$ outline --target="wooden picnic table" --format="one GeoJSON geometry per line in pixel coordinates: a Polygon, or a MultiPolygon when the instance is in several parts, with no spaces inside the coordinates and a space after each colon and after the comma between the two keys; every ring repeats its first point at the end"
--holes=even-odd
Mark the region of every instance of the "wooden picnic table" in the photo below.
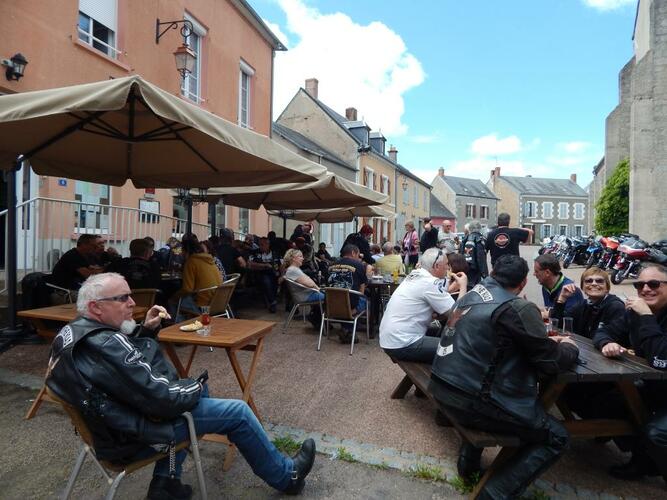
{"type": "MultiPolygon", "coordinates": [[[[225,349],[238,383],[242,392],[242,398],[250,407],[259,420],[260,416],[251,393],[258,363],[263,347],[264,339],[273,329],[275,322],[256,320],[248,320],[213,317],[210,324],[210,335],[206,336],[200,335],[196,332],[182,332],[179,327],[192,323],[192,319],[174,325],[164,329],[158,334],[158,340],[162,343],[167,354],[181,377],[187,377],[189,373],[196,352],[199,346],[225,349]],[[253,355],[248,373],[244,374],[237,357],[237,352],[241,350],[252,351],[253,355]],[[191,351],[184,366],[175,350],[174,344],[185,344],[191,346],[191,351]]],[[[224,471],[231,467],[235,448],[226,438],[215,435],[206,435],[205,439],[224,443],[229,446],[223,466],[224,471]]]]}
{"type": "MultiPolygon", "coordinates": [[[[52,340],[57,334],[62,325],[70,322],[77,318],[79,314],[76,308],[76,304],[70,303],[22,311],[17,312],[17,316],[24,318],[30,321],[39,336],[47,339],[52,340]]],[[[51,402],[51,398],[46,394],[46,386],[43,385],[36,398],[26,414],[25,419],[33,418],[44,399],[51,402]]],[[[137,320],[143,319],[148,309],[147,307],[135,306],[133,312],[133,319],[137,320]]]]}

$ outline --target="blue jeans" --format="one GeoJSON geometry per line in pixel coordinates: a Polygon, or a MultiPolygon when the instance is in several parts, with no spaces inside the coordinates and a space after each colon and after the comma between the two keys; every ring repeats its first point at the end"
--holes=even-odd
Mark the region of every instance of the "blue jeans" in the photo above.
{"type": "MultiPolygon", "coordinates": [[[[215,433],[227,436],[231,442],[235,444],[256,475],[273,487],[282,491],[289,485],[294,465],[292,459],[281,454],[269,439],[262,426],[248,405],[240,400],[228,400],[202,397],[196,407],[191,410],[197,434],[215,433]]],[[[189,439],[187,423],[184,418],[177,418],[174,426],[176,443],[189,439]]],[[[169,457],[156,462],[153,476],[169,476],[169,457]]],[[[182,465],[187,453],[183,450],[176,453],[176,476],[181,477],[182,465]]]]}
{"type": "Polygon", "coordinates": [[[312,291],[308,297],[307,300],[309,302],[314,302],[323,301],[325,297],[324,293],[319,291],[312,291]]]}

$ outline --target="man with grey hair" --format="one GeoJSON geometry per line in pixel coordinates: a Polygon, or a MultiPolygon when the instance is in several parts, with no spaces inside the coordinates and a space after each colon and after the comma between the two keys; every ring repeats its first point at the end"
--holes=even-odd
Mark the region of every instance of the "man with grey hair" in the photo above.
{"type": "MultiPolygon", "coordinates": [[[[448,269],[447,257],[442,249],[430,248],[422,254],[419,267],[411,272],[391,296],[380,325],[380,345],[390,357],[400,360],[432,363],[439,344],[439,338],[435,336],[428,336],[427,331],[435,316],[442,316],[452,308],[455,302],[447,290],[446,276],[448,269]]],[[[467,278],[464,273],[451,274],[451,278],[459,285],[460,297],[466,294],[467,286],[467,278]]]]}
{"type": "Polygon", "coordinates": [[[193,488],[180,482],[180,477],[185,451],[175,452],[175,445],[188,439],[187,425],[181,414],[188,411],[193,415],[197,435],[213,433],[226,435],[236,445],[256,474],[273,487],[289,494],[297,494],[303,489],[305,477],[311,469],[315,452],[314,440],[306,440],[293,460],[283,456],[270,441],[256,417],[244,401],[209,398],[206,385],[207,371],[197,378],[181,378],[162,353],[156,338],[162,318],[170,318],[165,309],[157,305],[150,308],[142,325],[138,326],[132,319],[134,304],[129,286],[120,274],[104,273],[88,278],[79,291],[77,306],[80,316],[64,327],[54,339],[46,382],[53,392],[79,410],[91,432],[96,458],[116,463],[127,463],[152,456],[158,451],[168,452],[168,456],[156,462],[147,499],[190,499],[193,488]]]}
{"type": "Polygon", "coordinates": [[[377,261],[374,267],[377,273],[381,275],[393,275],[395,272],[401,274],[405,274],[405,268],[402,257],[395,253],[393,243],[389,242],[385,242],[382,248],[383,248],[384,256],[377,261]]]}
{"type": "Polygon", "coordinates": [[[477,220],[473,220],[466,224],[468,231],[461,242],[459,251],[465,257],[468,264],[468,269],[467,273],[468,279],[468,284],[472,287],[488,276],[488,270],[486,254],[486,242],[484,237],[481,233],[482,228],[481,223],[477,220]]]}

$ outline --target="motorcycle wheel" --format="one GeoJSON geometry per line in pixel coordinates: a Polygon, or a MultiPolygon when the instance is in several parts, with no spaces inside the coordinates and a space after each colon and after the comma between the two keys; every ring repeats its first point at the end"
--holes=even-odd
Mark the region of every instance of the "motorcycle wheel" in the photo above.
{"type": "Polygon", "coordinates": [[[625,275],[625,270],[613,269],[612,273],[610,278],[612,283],[617,285],[621,284],[624,280],[626,276],[625,275]]]}
{"type": "Polygon", "coordinates": [[[590,269],[594,264],[595,266],[596,261],[595,257],[592,255],[586,260],[585,265],[586,269],[590,269]]]}
{"type": "Polygon", "coordinates": [[[572,256],[568,255],[563,261],[562,267],[566,269],[569,268],[570,265],[573,259],[572,260],[572,256]]]}

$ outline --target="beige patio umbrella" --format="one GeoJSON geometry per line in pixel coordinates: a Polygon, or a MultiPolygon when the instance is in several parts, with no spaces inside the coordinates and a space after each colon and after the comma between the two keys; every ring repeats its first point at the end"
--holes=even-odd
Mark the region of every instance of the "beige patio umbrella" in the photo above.
{"type": "Polygon", "coordinates": [[[23,154],[37,174],[64,177],[105,184],[122,185],[129,179],[138,187],[198,187],[263,185],[277,183],[312,181],[325,175],[325,168],[290,151],[264,136],[238,126],[163,90],[135,75],[128,77],[60,88],[0,96],[0,169],[12,168],[18,154],[23,154]]]}
{"type": "Polygon", "coordinates": [[[387,201],[387,195],[377,192],[351,181],[346,180],[328,172],[325,177],[317,181],[309,183],[290,183],[274,185],[256,186],[240,188],[213,188],[208,190],[208,196],[222,196],[224,204],[251,209],[257,209],[262,205],[268,210],[324,209],[341,207],[378,205],[387,201]]]}
{"type": "Polygon", "coordinates": [[[395,215],[391,212],[378,206],[366,206],[362,207],[338,208],[318,210],[297,210],[287,213],[284,211],[269,211],[270,215],[281,217],[287,215],[287,218],[302,221],[316,221],[320,223],[328,223],[351,222],[356,217],[393,219],[395,215]]]}

